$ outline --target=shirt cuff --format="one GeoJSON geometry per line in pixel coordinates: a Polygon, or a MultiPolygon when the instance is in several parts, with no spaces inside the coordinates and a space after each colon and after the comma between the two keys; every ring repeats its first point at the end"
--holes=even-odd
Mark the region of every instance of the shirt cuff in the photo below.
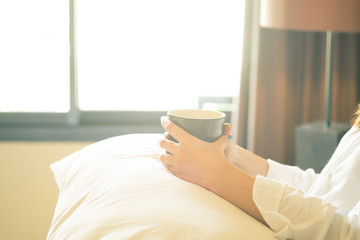
{"type": "Polygon", "coordinates": [[[279,213],[280,204],[287,188],[287,184],[261,176],[257,176],[254,183],[253,192],[253,199],[257,207],[262,215],[264,219],[271,229],[278,233],[278,232],[282,231],[290,225],[290,223],[288,219],[279,213]]]}

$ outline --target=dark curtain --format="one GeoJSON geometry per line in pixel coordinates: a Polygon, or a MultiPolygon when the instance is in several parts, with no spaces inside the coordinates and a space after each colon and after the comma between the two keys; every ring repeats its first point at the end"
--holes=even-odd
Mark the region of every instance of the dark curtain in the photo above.
{"type": "MultiPolygon", "coordinates": [[[[259,28],[258,23],[258,1],[246,1],[246,8],[244,42],[243,61],[239,102],[236,121],[237,143],[242,146],[265,158],[269,158],[287,164],[293,164],[294,156],[294,130],[297,125],[319,120],[325,121],[325,88],[324,84],[325,74],[325,56],[326,34],[321,32],[302,32],[259,28]]],[[[356,106],[360,101],[360,34],[351,33],[334,33],[333,42],[333,65],[332,122],[349,122],[356,106]]]]}

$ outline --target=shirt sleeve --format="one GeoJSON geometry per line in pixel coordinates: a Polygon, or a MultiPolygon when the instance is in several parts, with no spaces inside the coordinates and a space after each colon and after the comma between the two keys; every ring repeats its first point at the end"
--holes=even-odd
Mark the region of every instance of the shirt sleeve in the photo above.
{"type": "Polygon", "coordinates": [[[360,239],[359,208],[359,204],[346,216],[338,212],[336,207],[320,198],[313,196],[306,195],[303,191],[293,187],[286,183],[259,176],[256,178],[253,190],[253,198],[255,203],[268,225],[276,232],[275,237],[279,239],[294,239],[298,240],[305,239],[329,239],[327,240],[336,239],[348,240],[353,239],[360,239]]]}
{"type": "Polygon", "coordinates": [[[290,166],[279,163],[272,160],[268,159],[269,166],[267,174],[267,177],[271,179],[277,180],[283,182],[288,183],[288,184],[300,189],[305,192],[308,191],[313,184],[317,178],[318,176],[313,169],[311,169],[303,170],[298,167],[294,166],[290,166]]]}

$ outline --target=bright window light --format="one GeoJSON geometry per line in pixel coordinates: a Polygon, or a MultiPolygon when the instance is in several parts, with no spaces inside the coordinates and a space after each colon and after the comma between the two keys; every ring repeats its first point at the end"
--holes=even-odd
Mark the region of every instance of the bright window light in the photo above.
{"type": "Polygon", "coordinates": [[[0,32],[1,32],[0,43],[0,112],[65,112],[69,110],[69,7],[68,1],[56,0],[0,0],[0,32]]]}
{"type": "Polygon", "coordinates": [[[242,45],[244,0],[184,0],[180,1],[170,0],[133,0],[129,1],[109,0],[78,0],[76,8],[77,12],[77,49],[79,104],[80,110],[165,110],[173,108],[193,108],[197,107],[199,96],[235,96],[239,90],[242,45]]]}
{"type": "MultiPolygon", "coordinates": [[[[78,83],[77,93],[80,110],[136,110],[140,111],[163,110],[174,108],[196,108],[200,97],[236,96],[239,90],[242,47],[244,0],[186,0],[182,1],[168,0],[134,0],[130,1],[108,0],[76,0],[75,13],[75,60],[78,83]]],[[[69,1],[55,0],[0,0],[0,112],[68,112],[70,107],[70,74],[69,1]]]]}

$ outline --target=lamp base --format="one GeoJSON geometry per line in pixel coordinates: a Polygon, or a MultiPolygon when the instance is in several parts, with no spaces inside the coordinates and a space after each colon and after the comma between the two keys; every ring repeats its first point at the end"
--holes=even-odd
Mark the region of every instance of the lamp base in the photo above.
{"type": "Polygon", "coordinates": [[[331,126],[328,128],[325,127],[325,122],[317,122],[301,125],[296,127],[295,132],[295,164],[304,170],[308,168],[313,168],[318,174],[322,170],[331,157],[336,148],[344,134],[352,127],[348,124],[342,123],[331,123],[331,126]]]}

